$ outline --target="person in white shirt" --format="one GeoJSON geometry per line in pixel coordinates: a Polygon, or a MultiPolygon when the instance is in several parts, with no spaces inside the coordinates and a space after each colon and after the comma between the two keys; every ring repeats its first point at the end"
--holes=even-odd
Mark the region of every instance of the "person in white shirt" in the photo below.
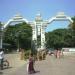
{"type": "Polygon", "coordinates": [[[0,51],[0,69],[3,70],[3,62],[4,56],[4,52],[1,48],[0,51]]]}

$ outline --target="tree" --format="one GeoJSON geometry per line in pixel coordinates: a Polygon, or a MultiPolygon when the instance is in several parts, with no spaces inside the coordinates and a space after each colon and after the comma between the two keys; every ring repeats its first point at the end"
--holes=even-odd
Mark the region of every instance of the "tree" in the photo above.
{"type": "Polygon", "coordinates": [[[70,29],[57,29],[52,32],[50,32],[46,33],[46,46],[49,48],[57,48],[68,47],[72,47],[72,34],[70,33],[72,33],[70,29]]]}
{"type": "Polygon", "coordinates": [[[73,18],[72,16],[73,23],[70,23],[69,26],[70,29],[74,29],[75,31],[75,15],[73,18]]]}
{"type": "Polygon", "coordinates": [[[30,49],[31,47],[31,41],[32,37],[31,39],[32,35],[32,29],[30,25],[23,22],[23,23],[16,24],[11,26],[9,26],[5,29],[4,36],[4,42],[8,43],[12,45],[12,47],[15,46],[13,47],[18,47],[18,42],[19,44],[20,49],[21,48],[30,49]]]}
{"type": "Polygon", "coordinates": [[[69,29],[71,30],[72,34],[72,46],[75,47],[75,15],[73,18],[72,16],[73,23],[69,24],[69,29]]]}

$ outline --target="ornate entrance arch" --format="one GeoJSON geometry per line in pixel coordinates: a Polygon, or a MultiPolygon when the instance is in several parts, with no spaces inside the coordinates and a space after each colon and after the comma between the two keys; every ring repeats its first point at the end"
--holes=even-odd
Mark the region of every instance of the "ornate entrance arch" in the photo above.
{"type": "Polygon", "coordinates": [[[13,17],[14,18],[9,19],[7,23],[5,25],[4,23],[3,29],[5,29],[10,23],[15,22],[24,22],[28,23],[29,22],[25,19],[19,14],[18,14],[13,17]]]}
{"type": "Polygon", "coordinates": [[[64,12],[58,12],[57,15],[51,18],[46,22],[45,21],[42,23],[41,32],[41,49],[44,49],[45,47],[45,30],[48,24],[52,23],[54,21],[68,21],[72,23],[73,21],[71,18],[71,17],[65,15],[64,12]],[[45,22],[45,23],[44,24],[44,22],[45,22]]]}
{"type": "MultiPolygon", "coordinates": [[[[48,24],[52,23],[54,21],[62,21],[66,20],[71,22],[72,23],[73,22],[71,18],[71,17],[65,15],[64,12],[59,12],[59,14],[58,12],[56,16],[44,21],[42,18],[41,14],[40,13],[36,15],[36,17],[34,21],[29,21],[25,19],[20,15],[18,14],[12,18],[5,24],[2,26],[2,31],[12,22],[26,22],[28,25],[29,23],[32,28],[32,39],[35,43],[36,48],[46,49],[45,48],[45,30],[48,24]],[[38,36],[41,36],[40,43],[40,47],[36,46],[39,44],[37,44],[38,40],[38,36]]],[[[0,37],[0,48],[2,48],[2,34],[0,37]]]]}
{"type": "Polygon", "coordinates": [[[2,42],[3,44],[2,40],[3,42],[2,36],[3,38],[3,32],[8,25],[13,22],[24,22],[28,23],[29,22],[25,19],[19,14],[18,14],[13,17],[14,18],[9,19],[7,23],[2,25],[0,38],[0,48],[2,48],[2,42]]]}
{"type": "Polygon", "coordinates": [[[37,40],[37,36],[36,33],[37,35],[36,30],[37,30],[36,27],[36,22],[34,21],[29,21],[21,16],[22,15],[18,14],[13,17],[14,18],[9,19],[7,23],[6,24],[2,24],[2,27],[0,29],[1,30],[0,35],[1,33],[0,38],[0,48],[2,48],[3,41],[2,36],[3,38],[3,34],[2,34],[5,29],[10,23],[15,22],[26,22],[28,25],[29,23],[32,28],[32,40],[36,40],[35,41],[37,40]]]}

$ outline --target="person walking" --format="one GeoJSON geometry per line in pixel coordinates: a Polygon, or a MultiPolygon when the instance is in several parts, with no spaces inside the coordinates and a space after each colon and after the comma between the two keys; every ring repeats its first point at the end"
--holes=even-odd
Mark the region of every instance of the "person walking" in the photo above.
{"type": "Polygon", "coordinates": [[[57,58],[60,58],[61,56],[61,51],[62,50],[58,49],[57,54],[57,58]]]}
{"type": "Polygon", "coordinates": [[[30,74],[35,73],[34,66],[35,61],[32,53],[29,55],[29,60],[27,66],[27,70],[29,75],[30,74]]]}
{"type": "Polygon", "coordinates": [[[25,55],[24,49],[20,49],[20,60],[24,60],[24,53],[25,55]]]}
{"type": "Polygon", "coordinates": [[[3,70],[3,62],[4,56],[4,52],[1,48],[0,51],[0,69],[3,70]]]}
{"type": "Polygon", "coordinates": [[[54,52],[55,58],[57,58],[57,51],[58,53],[57,48],[54,52]]]}

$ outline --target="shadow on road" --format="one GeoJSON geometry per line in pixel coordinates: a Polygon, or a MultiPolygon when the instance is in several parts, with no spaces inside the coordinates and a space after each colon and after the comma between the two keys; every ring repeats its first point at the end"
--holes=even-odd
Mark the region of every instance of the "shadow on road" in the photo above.
{"type": "Polygon", "coordinates": [[[3,72],[0,72],[0,75],[3,75],[3,72]]]}
{"type": "Polygon", "coordinates": [[[3,69],[3,70],[8,69],[14,68],[12,67],[7,67],[9,68],[6,67],[4,68],[3,69]]]}
{"type": "Polygon", "coordinates": [[[35,71],[35,73],[39,73],[41,71],[35,71]]]}
{"type": "Polygon", "coordinates": [[[40,73],[40,71],[35,71],[36,72],[32,74],[40,73]]]}
{"type": "Polygon", "coordinates": [[[32,75],[38,73],[40,73],[40,71],[35,71],[35,73],[28,74],[28,75],[32,75]]]}

